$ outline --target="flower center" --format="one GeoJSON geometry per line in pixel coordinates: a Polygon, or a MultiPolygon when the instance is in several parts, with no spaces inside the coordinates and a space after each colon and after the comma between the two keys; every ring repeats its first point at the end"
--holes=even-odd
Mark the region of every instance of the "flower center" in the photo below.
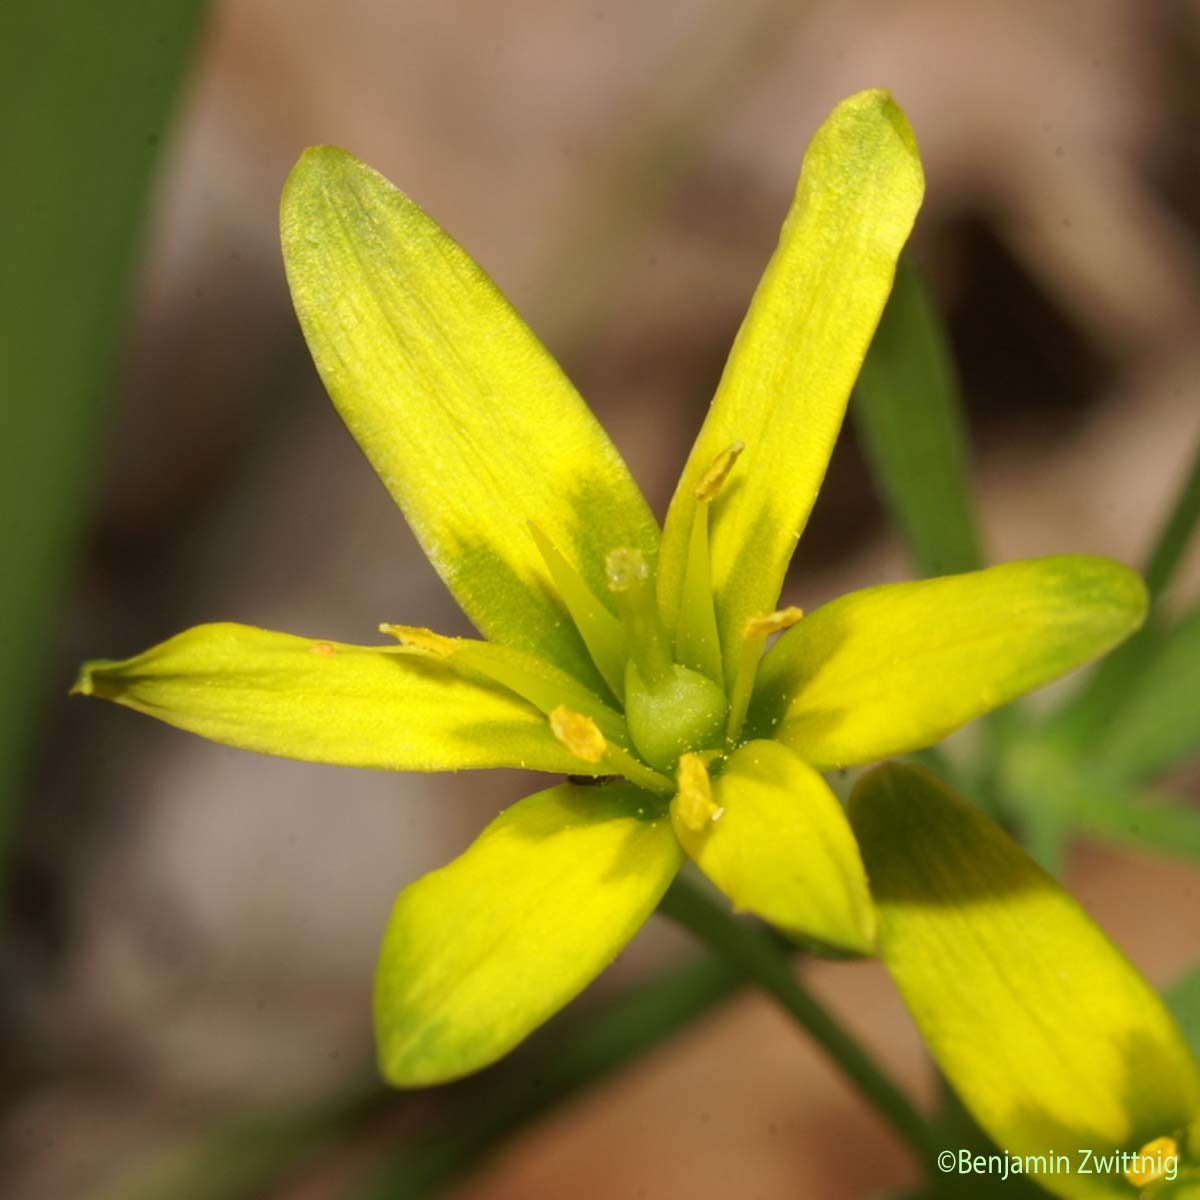
{"type": "Polygon", "coordinates": [[[650,766],[670,773],[682,754],[722,745],[729,704],[722,688],[704,674],[674,662],[658,612],[652,571],[641,552],[620,547],[609,554],[606,564],[607,581],[625,629],[629,656],[624,679],[625,712],[630,736],[638,752],[650,766]]]}

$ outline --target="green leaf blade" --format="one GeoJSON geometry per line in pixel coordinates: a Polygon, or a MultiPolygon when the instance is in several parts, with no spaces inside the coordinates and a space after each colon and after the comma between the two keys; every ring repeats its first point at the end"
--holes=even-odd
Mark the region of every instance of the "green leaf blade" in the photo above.
{"type": "Polygon", "coordinates": [[[966,433],[949,345],[930,294],[914,265],[902,256],[893,289],[855,387],[852,412],[876,481],[920,572],[927,577],[977,570],[984,565],[979,532],[972,505],[966,433]]]}
{"type": "Polygon", "coordinates": [[[0,292],[0,360],[4,365],[4,458],[0,475],[0,551],[5,577],[0,593],[0,641],[5,647],[5,698],[0,701],[0,876],[29,749],[49,681],[48,654],[86,513],[128,311],[152,176],[208,5],[202,0],[132,0],[117,6],[77,0],[61,4],[0,4],[0,160],[6,167],[0,198],[0,252],[5,283],[0,292]]]}
{"type": "Polygon", "coordinates": [[[1146,658],[1133,680],[1127,682],[1119,703],[1102,735],[1086,748],[1090,768],[1110,781],[1127,782],[1146,779],[1200,752],[1200,608],[1196,608],[1168,631],[1158,634],[1146,649],[1146,658]]]}
{"type": "Polygon", "coordinates": [[[1195,1057],[1200,1061],[1200,964],[1173,982],[1165,993],[1164,997],[1195,1057]]]}
{"type": "Polygon", "coordinates": [[[1151,595],[1155,600],[1166,590],[1193,536],[1200,517],[1200,445],[1196,446],[1187,472],[1151,550],[1145,570],[1147,585],[1151,595]]]}

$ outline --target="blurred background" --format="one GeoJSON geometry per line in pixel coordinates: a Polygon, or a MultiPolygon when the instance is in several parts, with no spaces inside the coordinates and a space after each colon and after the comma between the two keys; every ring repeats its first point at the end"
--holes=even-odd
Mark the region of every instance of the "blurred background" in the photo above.
{"type": "MultiPolygon", "coordinates": [[[[332,141],[365,158],[420,202],[484,265],[559,359],[607,426],[660,516],[786,209],[805,143],[835,101],[866,86],[889,87],[910,115],[930,184],[914,247],[948,321],[973,434],[975,494],[993,560],[1075,550],[1140,562],[1200,437],[1199,4],[1126,0],[1020,0],[563,2],[171,0],[97,16],[64,2],[9,30],[4,139],[5,319],[5,694],[4,949],[0,964],[0,1194],[37,1200],[124,1196],[317,1198],[419,1195],[427,1177],[462,1199],[868,1197],[913,1178],[903,1151],[812,1047],[763,999],[739,994],[476,1161],[479,1115],[524,1112],[515,1088],[559,1060],[553,1028],[508,1067],[427,1095],[384,1097],[370,1083],[369,995],[376,944],[396,890],[459,852],[494,812],[535,786],[509,774],[401,777],[275,761],[204,743],[119,709],[65,697],[82,658],[126,656],[196,622],[231,619],[318,637],[371,642],[381,620],[463,631],[462,619],[323,394],[290,311],[277,242],[278,191],[303,146],[332,141]]],[[[1200,952],[1200,869],[1185,862],[1082,841],[1068,857],[1069,886],[1155,983],[1168,981],[1200,952]]],[[[848,425],[790,578],[788,599],[807,608],[840,591],[910,574],[848,425]]],[[[822,964],[810,981],[885,1062],[926,1096],[933,1094],[918,1039],[880,969],[822,964]]],[[[585,1029],[604,998],[690,953],[683,936],[654,923],[559,1026],[585,1029]]],[[[1200,561],[1191,553],[1167,601],[1181,610],[1200,593],[1200,561]]],[[[1196,801],[1200,773],[1182,771],[1176,786],[1196,801]]]]}

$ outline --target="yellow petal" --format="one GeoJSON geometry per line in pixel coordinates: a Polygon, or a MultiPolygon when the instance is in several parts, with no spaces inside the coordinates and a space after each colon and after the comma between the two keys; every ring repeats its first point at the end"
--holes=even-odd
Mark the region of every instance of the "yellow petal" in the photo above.
{"type": "Polygon", "coordinates": [[[422,771],[505,766],[578,774],[591,772],[556,741],[543,713],[510,692],[459,670],[452,661],[406,649],[361,647],[311,639],[234,624],[197,626],[123,662],[95,661],[84,666],[75,692],[106,698],[212,740],[240,748],[297,759],[350,766],[422,771]]]}
{"type": "Polygon", "coordinates": [[[461,857],[404,889],[396,902],[382,946],[376,979],[375,1010],[378,1055],[385,1078],[398,1086],[420,1086],[449,1080],[482,1068],[502,1056],[574,996],[611,961],[652,912],[683,860],[660,800],[623,783],[584,786],[566,784],[532,795],[501,814],[461,857]]]}
{"type": "Polygon", "coordinates": [[[407,518],[428,555],[471,619],[490,638],[540,655],[592,684],[597,679],[589,657],[558,599],[527,523],[534,521],[598,595],[604,597],[604,557],[616,545],[636,547],[653,560],[659,539],[656,524],[619,455],[557,365],[470,256],[412,201],[355,157],[334,147],[307,150],[291,173],[282,200],[282,234],[286,267],[295,307],[319,372],[343,419],[407,518]]]}
{"type": "Polygon", "coordinates": [[[904,115],[885,92],[862,91],[839,105],[818,131],[808,149],[778,247],[767,268],[734,345],[712,407],[690,455],[668,513],[660,563],[660,603],[669,628],[674,629],[684,581],[698,485],[718,454],[740,440],[746,447],[713,505],[711,559],[727,680],[733,680],[745,619],[774,609],[792,551],[817,495],[851,390],[888,295],[900,249],[907,238],[922,196],[923,182],[916,146],[904,115]]]}
{"type": "Polygon", "coordinates": [[[929,746],[963,724],[1097,657],[1136,629],[1145,616],[1145,588],[1135,572],[1111,560],[1086,556],[1060,556],[1009,563],[978,572],[866,589],[845,596],[813,612],[779,639],[763,660],[747,726],[759,736],[775,736],[820,770],[863,763],[929,746]]]}
{"type": "Polygon", "coordinates": [[[841,805],[820,775],[785,747],[771,741],[753,741],[737,750],[712,785],[709,805],[696,804],[684,786],[671,809],[677,837],[693,860],[739,909],[755,913],[792,936],[858,954],[873,953],[874,913],[859,852],[841,805]]]}
{"type": "Polygon", "coordinates": [[[1083,1149],[1099,1155],[1140,1151],[1193,1130],[1192,1154],[1200,1147],[1200,1073],[1161,999],[1072,898],[997,826],[922,769],[890,764],[868,773],[856,787],[849,806],[878,910],[880,952],[936,1061],[974,1117],[996,1143],[1015,1155],[1066,1155],[1070,1168],[1042,1173],[1040,1182],[1051,1191],[1067,1197],[1131,1197],[1123,1165],[1090,1175],[1079,1170],[1083,1149]]]}

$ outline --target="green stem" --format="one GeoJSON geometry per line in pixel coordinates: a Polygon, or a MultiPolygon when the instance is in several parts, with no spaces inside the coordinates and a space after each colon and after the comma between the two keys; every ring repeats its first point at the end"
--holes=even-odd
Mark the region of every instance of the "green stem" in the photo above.
{"type": "Polygon", "coordinates": [[[703,891],[680,876],[661,902],[659,910],[684,927],[767,992],[817,1041],[875,1110],[914,1150],[924,1165],[931,1164],[942,1147],[930,1125],[898,1087],[823,1006],[795,979],[787,953],[778,947],[765,929],[739,920],[714,903],[703,891]]]}

